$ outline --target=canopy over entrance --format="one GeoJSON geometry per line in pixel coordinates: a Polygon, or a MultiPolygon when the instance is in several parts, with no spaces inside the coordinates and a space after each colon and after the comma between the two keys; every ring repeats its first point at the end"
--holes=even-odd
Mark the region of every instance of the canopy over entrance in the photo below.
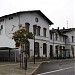
{"type": "Polygon", "coordinates": [[[15,55],[16,57],[16,48],[4,47],[0,47],[0,61],[5,61],[16,60],[15,57],[16,59],[15,55]]]}

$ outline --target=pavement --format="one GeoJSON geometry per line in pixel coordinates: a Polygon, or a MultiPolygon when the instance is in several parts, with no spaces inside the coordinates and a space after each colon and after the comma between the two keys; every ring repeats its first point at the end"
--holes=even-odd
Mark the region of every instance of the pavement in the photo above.
{"type": "Polygon", "coordinates": [[[36,72],[41,63],[46,62],[56,62],[66,60],[74,60],[72,59],[65,59],[61,60],[53,59],[37,59],[34,65],[33,61],[30,60],[30,62],[29,60],[27,66],[28,64],[26,72],[25,70],[20,68],[20,63],[18,62],[14,63],[16,62],[0,62],[0,75],[36,75],[36,72]]]}
{"type": "Polygon", "coordinates": [[[0,62],[0,75],[31,75],[36,69],[39,65],[41,63],[36,63],[34,64],[33,62],[29,62],[28,65],[28,67],[26,71],[25,70],[20,68],[20,63],[10,62],[0,62]]]}

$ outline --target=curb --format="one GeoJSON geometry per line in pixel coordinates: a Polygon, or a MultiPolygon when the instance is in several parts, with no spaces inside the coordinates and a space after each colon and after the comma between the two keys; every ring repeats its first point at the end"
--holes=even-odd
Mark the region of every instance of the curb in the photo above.
{"type": "Polygon", "coordinates": [[[30,75],[36,75],[36,73],[42,63],[42,61],[37,67],[30,75]]]}
{"type": "Polygon", "coordinates": [[[51,63],[54,62],[58,62],[68,60],[74,60],[72,59],[66,59],[64,60],[58,60],[46,61],[40,62],[40,63],[37,67],[30,75],[36,75],[37,70],[38,70],[41,65],[42,64],[46,62],[48,63],[51,62],[51,63]]]}

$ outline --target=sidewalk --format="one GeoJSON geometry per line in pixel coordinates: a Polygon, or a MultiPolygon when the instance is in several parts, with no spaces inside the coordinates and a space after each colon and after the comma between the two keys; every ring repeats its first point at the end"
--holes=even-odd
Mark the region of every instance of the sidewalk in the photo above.
{"type": "MultiPolygon", "coordinates": [[[[66,61],[67,60],[68,61],[68,60],[71,60],[72,61],[72,60],[75,60],[75,58],[74,59],[59,59],[58,61],[57,59],[42,59],[42,60],[41,59],[36,59],[36,61],[34,65],[33,61],[30,60],[30,61],[28,61],[28,66],[26,72],[25,71],[25,70],[20,68],[20,63],[15,63],[15,62],[0,62],[0,75],[31,75],[33,72],[36,73],[34,72],[39,67],[40,64],[44,62],[60,62],[60,61],[66,61]],[[27,73],[25,74],[25,73],[27,73]],[[30,61],[31,61],[31,62],[30,61]]],[[[33,75],[35,75],[34,73],[33,75]]]]}
{"type": "Polygon", "coordinates": [[[0,62],[0,75],[30,75],[32,72],[34,72],[35,69],[39,66],[40,62],[39,63],[36,63],[35,64],[32,61],[31,63],[28,63],[28,67],[25,73],[25,71],[24,69],[20,69],[20,64],[19,63],[14,63],[14,62],[0,62]],[[26,73],[26,74],[25,74],[26,73]]]}

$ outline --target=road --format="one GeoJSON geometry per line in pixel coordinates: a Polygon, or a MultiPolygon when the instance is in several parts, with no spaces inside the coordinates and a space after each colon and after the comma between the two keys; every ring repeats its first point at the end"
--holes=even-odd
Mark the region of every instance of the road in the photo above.
{"type": "Polygon", "coordinates": [[[73,60],[59,60],[61,61],[51,62],[46,62],[41,65],[37,73],[37,75],[75,75],[75,61],[73,60]]]}

